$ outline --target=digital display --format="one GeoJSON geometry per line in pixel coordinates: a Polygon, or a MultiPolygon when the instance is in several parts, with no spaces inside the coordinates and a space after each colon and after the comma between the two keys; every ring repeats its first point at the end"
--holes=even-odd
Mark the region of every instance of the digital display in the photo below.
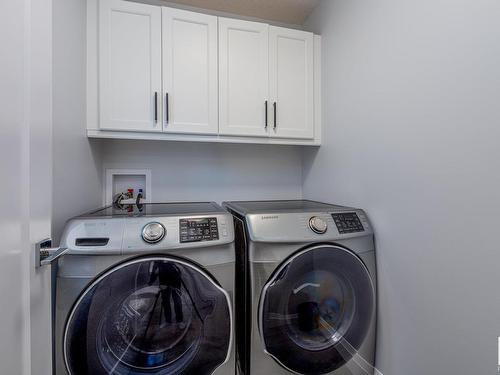
{"type": "Polygon", "coordinates": [[[205,241],[218,240],[219,238],[218,229],[217,218],[213,217],[214,218],[194,218],[180,219],[179,225],[180,229],[180,243],[193,242],[205,241]]]}
{"type": "Polygon", "coordinates": [[[340,234],[352,233],[357,232],[361,232],[365,230],[358,216],[355,212],[345,212],[343,213],[335,213],[331,215],[335,223],[340,234]]]}

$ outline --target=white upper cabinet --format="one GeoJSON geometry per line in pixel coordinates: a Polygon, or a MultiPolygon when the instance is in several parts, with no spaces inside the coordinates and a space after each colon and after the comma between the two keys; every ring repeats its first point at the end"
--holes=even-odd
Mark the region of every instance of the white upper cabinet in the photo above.
{"type": "Polygon", "coordinates": [[[266,128],[266,118],[269,113],[267,106],[269,99],[269,46],[269,28],[267,24],[245,21],[235,19],[219,18],[219,133],[225,135],[250,136],[268,136],[269,125],[266,128]]]}
{"type": "Polygon", "coordinates": [[[163,93],[162,104],[164,112],[163,121],[163,128],[164,132],[183,133],[218,134],[218,128],[217,27],[217,17],[188,11],[163,7],[162,12],[163,68],[163,93]]]}
{"type": "Polygon", "coordinates": [[[151,131],[161,131],[161,73],[161,8],[154,6],[119,0],[101,0],[99,8],[99,117],[100,129],[106,130],[151,131]]]}
{"type": "Polygon", "coordinates": [[[314,138],[314,39],[312,33],[279,27],[269,26],[270,54],[270,93],[273,119],[271,136],[283,138],[314,138]]]}
{"type": "Polygon", "coordinates": [[[104,138],[187,140],[191,141],[316,145],[321,143],[321,84],[320,37],[304,31],[272,26],[265,23],[218,17],[195,12],[122,0],[87,0],[87,133],[89,137],[104,138]]]}

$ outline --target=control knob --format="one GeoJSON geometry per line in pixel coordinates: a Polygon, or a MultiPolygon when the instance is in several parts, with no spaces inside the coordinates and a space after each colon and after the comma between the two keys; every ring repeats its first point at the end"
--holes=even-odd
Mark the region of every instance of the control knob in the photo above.
{"type": "Polygon", "coordinates": [[[312,231],[313,231],[318,234],[324,234],[327,230],[327,225],[326,221],[319,217],[315,216],[309,219],[309,225],[312,231]]]}
{"type": "Polygon", "coordinates": [[[166,229],[165,228],[161,223],[156,222],[152,222],[145,225],[142,231],[142,237],[144,241],[150,244],[155,244],[161,241],[164,237],[166,233],[166,229]]]}

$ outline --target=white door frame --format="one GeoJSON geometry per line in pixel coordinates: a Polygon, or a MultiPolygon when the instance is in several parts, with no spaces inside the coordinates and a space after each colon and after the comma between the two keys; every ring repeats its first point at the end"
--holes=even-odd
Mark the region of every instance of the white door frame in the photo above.
{"type": "Polygon", "coordinates": [[[0,73],[0,98],[2,102],[0,113],[2,135],[1,139],[0,156],[4,178],[0,188],[0,193],[5,200],[0,215],[0,233],[3,243],[0,253],[0,294],[5,302],[0,325],[0,359],[2,374],[50,374],[52,370],[51,345],[51,329],[50,268],[34,270],[34,243],[51,234],[52,169],[52,0],[3,1],[0,6],[0,42],[6,59],[2,59],[0,73]]]}

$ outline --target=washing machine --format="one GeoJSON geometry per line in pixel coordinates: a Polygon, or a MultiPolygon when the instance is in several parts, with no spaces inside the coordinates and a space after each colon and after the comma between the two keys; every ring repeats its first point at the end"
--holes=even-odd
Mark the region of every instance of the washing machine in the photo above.
{"type": "Polygon", "coordinates": [[[102,374],[131,375],[202,374],[233,375],[235,371],[233,343],[234,237],[232,217],[216,203],[178,203],[133,205],[120,208],[107,207],[73,219],[68,222],[63,234],[61,246],[69,248],[69,252],[59,260],[57,273],[55,321],[55,375],[98,375],[102,374]]]}
{"type": "Polygon", "coordinates": [[[236,345],[238,373],[248,375],[312,374],[363,375],[374,373],[376,325],[376,270],[373,231],[364,210],[310,201],[288,201],[226,202],[222,205],[233,214],[235,227],[237,318],[236,345]]]}

